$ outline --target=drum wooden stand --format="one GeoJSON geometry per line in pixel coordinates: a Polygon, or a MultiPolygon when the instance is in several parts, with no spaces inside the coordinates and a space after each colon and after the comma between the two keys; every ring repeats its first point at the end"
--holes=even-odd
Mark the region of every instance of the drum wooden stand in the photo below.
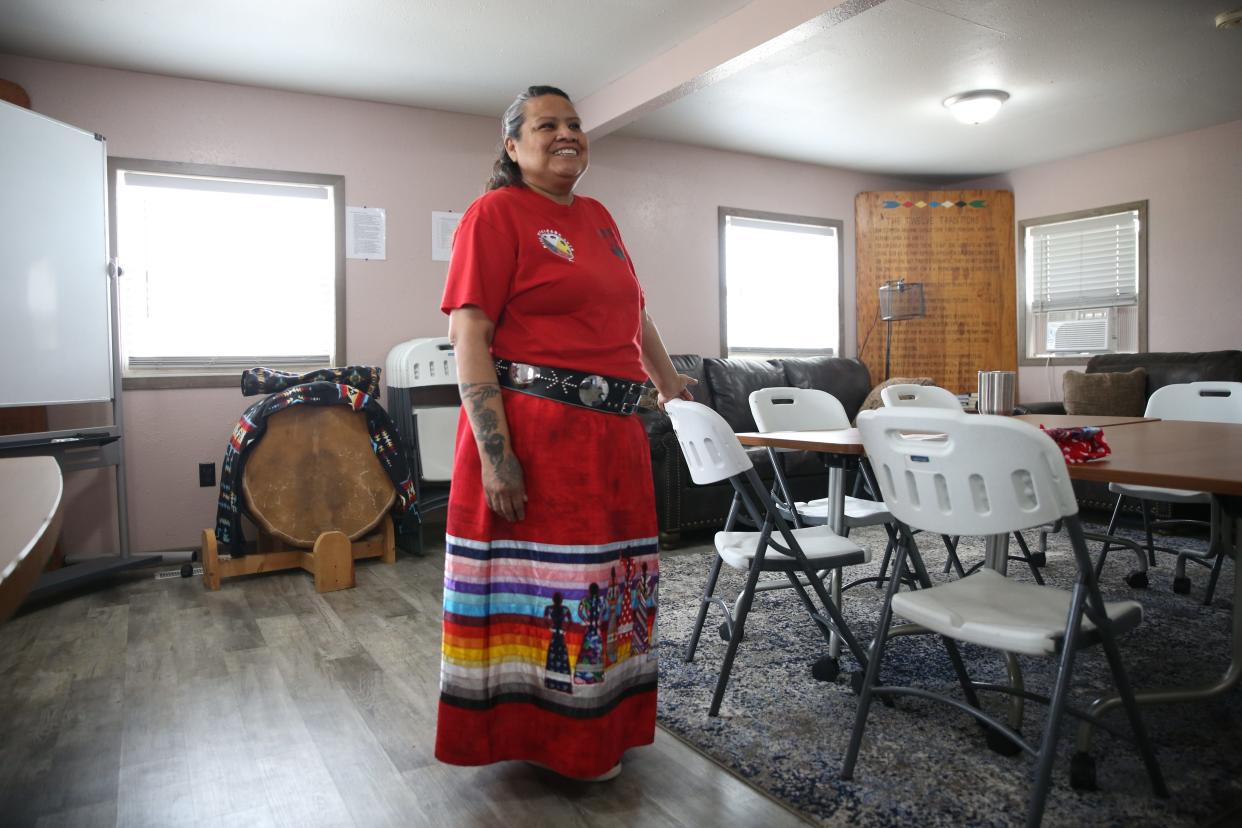
{"type": "Polygon", "coordinates": [[[389,513],[397,497],[393,486],[373,452],[364,414],[342,406],[296,405],[270,416],[264,436],[249,449],[241,487],[246,509],[258,528],[258,546],[253,554],[221,559],[213,529],[202,532],[201,560],[205,588],[217,591],[223,578],[297,568],[312,572],[319,593],[354,587],[354,560],[379,556],[385,563],[395,563],[395,532],[389,513]]]}

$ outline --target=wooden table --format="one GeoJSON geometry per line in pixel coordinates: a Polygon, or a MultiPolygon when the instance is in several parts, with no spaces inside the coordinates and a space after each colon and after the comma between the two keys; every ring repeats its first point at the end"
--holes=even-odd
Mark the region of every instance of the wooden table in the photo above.
{"type": "Polygon", "coordinates": [[[63,486],[60,468],[53,456],[0,458],[0,623],[10,617],[38,579],[54,546],[60,530],[63,486]]]}
{"type": "Polygon", "coordinates": [[[1109,427],[1159,421],[1152,418],[1115,416],[1083,415],[1030,414],[1025,415],[1017,415],[1011,418],[1028,423],[1037,427],[1041,425],[1047,428],[1109,427]]]}

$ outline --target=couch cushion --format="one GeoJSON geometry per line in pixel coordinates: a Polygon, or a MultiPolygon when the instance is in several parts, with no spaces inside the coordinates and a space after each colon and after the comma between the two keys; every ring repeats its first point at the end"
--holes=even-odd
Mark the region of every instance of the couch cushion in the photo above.
{"type": "Polygon", "coordinates": [[[930,386],[936,384],[931,377],[918,377],[916,378],[891,378],[880,383],[870,390],[860,406],[859,411],[872,410],[882,408],[883,404],[881,393],[883,389],[891,385],[906,384],[930,386]]]}
{"type": "Polygon", "coordinates": [[[785,358],[773,361],[779,363],[784,371],[787,385],[795,387],[819,389],[829,392],[839,400],[852,422],[871,387],[871,378],[865,365],[855,358],[823,357],[785,358]]]}
{"type": "Polygon", "coordinates": [[[1144,414],[1146,406],[1147,371],[1140,367],[1127,372],[1086,373],[1072,370],[1066,372],[1063,377],[1063,399],[1066,413],[1073,415],[1094,415],[1139,416],[1144,414]]]}
{"type": "Polygon", "coordinates": [[[758,430],[749,406],[749,396],[752,391],[769,387],[784,387],[787,383],[784,372],[780,366],[766,361],[739,359],[705,358],[703,362],[715,408],[736,432],[752,432],[758,430]]]}
{"type": "Polygon", "coordinates": [[[1087,362],[1086,373],[1125,372],[1137,367],[1143,367],[1147,373],[1145,394],[1148,398],[1155,390],[1166,385],[1200,381],[1242,381],[1242,350],[1222,350],[1207,352],[1159,352],[1132,354],[1101,354],[1093,357],[1087,362]]]}

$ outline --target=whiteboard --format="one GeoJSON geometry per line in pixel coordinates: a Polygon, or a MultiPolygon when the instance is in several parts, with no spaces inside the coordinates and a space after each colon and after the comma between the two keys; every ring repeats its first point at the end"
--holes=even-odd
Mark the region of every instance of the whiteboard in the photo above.
{"type": "Polygon", "coordinates": [[[10,374],[0,386],[0,407],[110,400],[113,394],[112,317],[107,269],[106,144],[91,133],[0,101],[0,341],[10,374]]]}

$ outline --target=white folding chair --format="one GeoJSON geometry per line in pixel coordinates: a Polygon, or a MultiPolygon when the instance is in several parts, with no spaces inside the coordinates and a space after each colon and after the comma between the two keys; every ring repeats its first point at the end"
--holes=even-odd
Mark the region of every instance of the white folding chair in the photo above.
{"type": "Polygon", "coordinates": [[[705,485],[729,479],[736,492],[724,530],[714,535],[715,554],[685,659],[692,662],[709,607],[714,602],[724,610],[730,636],[708,715],[717,716],[761,572],[782,572],[830,646],[833,632],[843,640],[860,665],[865,667],[866,657],[816,572],[869,562],[870,553],[825,526],[794,528],[781,516],[749,458],[726,421],[716,411],[696,402],[673,400],[665,406],[694,483],[705,485]],[[713,596],[722,564],[748,572],[735,619],[727,603],[713,596]],[[743,508],[759,531],[733,531],[739,513],[743,508]],[[824,610],[815,605],[805,587],[811,586],[824,610]]]}
{"type": "MultiPolygon", "coordinates": [[[[839,399],[824,390],[793,387],[770,387],[753,391],[749,398],[750,409],[760,432],[846,429],[851,428],[849,417],[839,399]]],[[[839,533],[847,537],[852,528],[885,525],[888,539],[878,575],[859,578],[847,584],[842,584],[842,570],[838,568],[820,575],[831,575],[830,594],[839,607],[844,591],[866,583],[874,583],[877,589],[882,588],[892,551],[897,541],[895,522],[882,502],[844,494],[839,533]]],[[[830,525],[834,499],[832,495],[807,502],[794,501],[792,490],[785,475],[783,457],[793,450],[768,447],[767,451],[774,471],[773,497],[778,509],[798,527],[809,525],[830,525]]],[[[839,673],[839,643],[833,642],[827,657],[814,664],[813,674],[818,680],[833,681],[839,673]]],[[[872,492],[878,492],[865,459],[859,457],[856,470],[872,492]]],[[[772,581],[759,584],[758,590],[787,588],[787,584],[772,581]]],[[[835,474],[843,477],[844,468],[830,468],[829,479],[835,474]]],[[[829,457],[829,462],[842,464],[847,458],[829,457]]],[[[727,625],[721,624],[720,633],[727,640],[727,625]]],[[[844,489],[844,479],[839,479],[836,485],[844,489]]]]}
{"type": "MultiPolygon", "coordinates": [[[[958,397],[946,389],[938,386],[928,386],[913,384],[896,384],[881,389],[881,398],[886,408],[930,408],[962,412],[962,407],[958,397]]],[[[1041,585],[1045,582],[1037,568],[1046,564],[1044,553],[1032,554],[1021,532],[1013,532],[1013,536],[1023,554],[1009,557],[1027,564],[1036,582],[1041,585]]],[[[945,543],[949,550],[949,556],[943,571],[948,574],[952,565],[962,577],[977,570],[983,565],[981,561],[968,570],[964,570],[956,553],[958,537],[945,537],[945,543]]]]}
{"type": "MultiPolygon", "coordinates": [[[[750,408],[760,432],[847,429],[851,427],[848,415],[838,399],[824,390],[792,387],[768,387],[751,392],[749,399],[750,408]]],[[[776,505],[798,526],[829,524],[832,497],[819,498],[808,502],[794,501],[780,457],[791,450],[770,448],[768,452],[774,469],[775,485],[774,494],[780,495],[776,505]]],[[[851,528],[880,525],[892,525],[893,519],[883,502],[845,495],[841,534],[847,535],[851,528]]],[[[858,472],[866,479],[870,473],[864,459],[858,463],[858,472]]],[[[868,578],[855,582],[849,586],[880,579],[868,578]]]]}
{"type": "MultiPolygon", "coordinates": [[[[1065,712],[1076,650],[1101,643],[1156,795],[1168,795],[1118,650],[1116,636],[1140,624],[1143,608],[1134,601],[1104,603],[1086,547],[1074,494],[1062,455],[1051,438],[1025,423],[1001,417],[984,417],[949,411],[888,408],[861,414],[857,422],[887,505],[903,525],[904,543],[899,546],[864,680],[842,778],[852,778],[872,697],[911,695],[945,702],[967,713],[1037,759],[1026,825],[1039,826],[1050,782],[1060,722],[1065,712]],[[1071,591],[1010,580],[991,569],[927,589],[899,593],[896,589],[914,539],[905,526],[943,534],[996,535],[1060,519],[1065,523],[1079,572],[1071,591]],[[967,699],[965,703],[918,688],[877,686],[891,619],[894,613],[943,637],[967,699]],[[969,642],[1010,653],[1057,658],[1058,667],[1050,699],[1020,688],[974,683],[967,675],[953,641],[969,642]],[[1039,748],[1027,743],[1017,731],[979,709],[977,690],[994,690],[1050,704],[1039,748]]],[[[1069,711],[1103,727],[1097,718],[1069,711]]]]}
{"type": "MultiPolygon", "coordinates": [[[[1215,558],[1203,604],[1210,606],[1229,543],[1220,530],[1223,524],[1217,503],[1207,492],[1163,488],[1111,482],[1108,489],[1118,497],[1107,533],[1114,536],[1125,497],[1139,499],[1146,540],[1147,564],[1155,565],[1155,551],[1177,554],[1173,590],[1184,595],[1190,591],[1190,579],[1184,574],[1187,560],[1206,566],[1215,558]],[[1156,528],[1193,524],[1201,525],[1202,521],[1183,519],[1152,521],[1150,508],[1153,502],[1209,504],[1211,509],[1209,545],[1203,553],[1168,549],[1154,544],[1152,531],[1156,528]]],[[[1242,383],[1201,381],[1163,386],[1155,391],[1148,400],[1145,416],[1149,418],[1206,422],[1242,423],[1242,383]]],[[[1147,587],[1146,572],[1141,569],[1131,573],[1127,580],[1132,586],[1147,587]]],[[[1097,578],[1102,570],[1107,554],[1114,542],[1104,542],[1097,566],[1097,578]]]]}
{"type": "Polygon", "coordinates": [[[962,407],[958,397],[946,389],[938,386],[930,386],[914,384],[895,384],[881,389],[881,398],[885,407],[905,407],[939,408],[960,411],[962,407]]]}

